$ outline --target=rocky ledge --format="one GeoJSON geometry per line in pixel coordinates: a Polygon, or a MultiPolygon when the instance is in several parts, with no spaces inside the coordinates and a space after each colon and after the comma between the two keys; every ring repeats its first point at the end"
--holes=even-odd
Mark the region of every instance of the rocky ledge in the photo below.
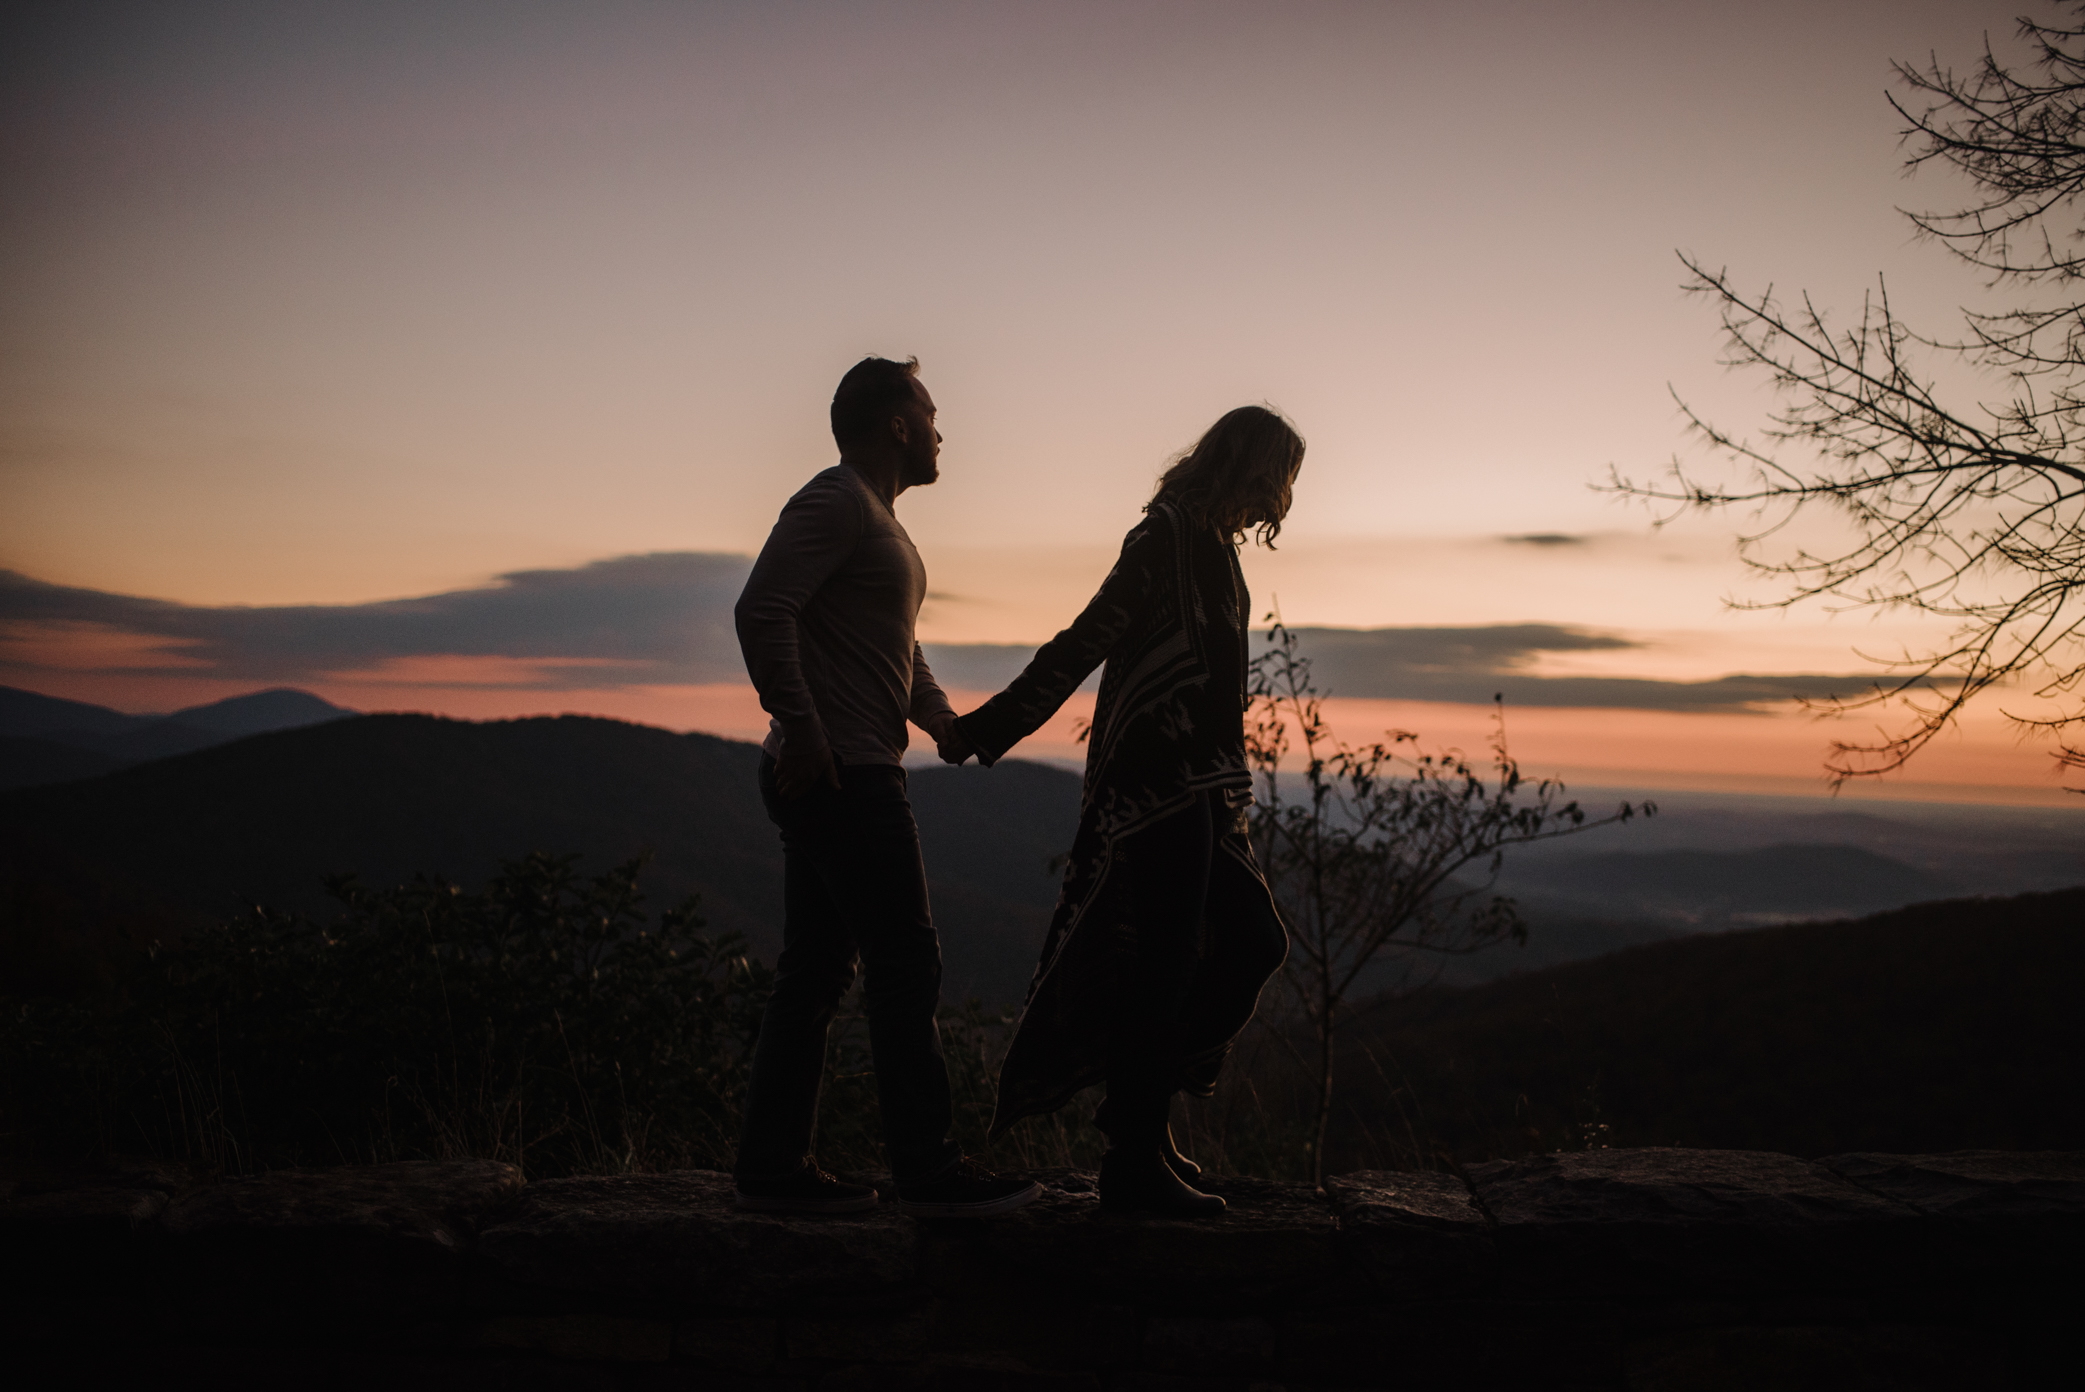
{"type": "Polygon", "coordinates": [[[1840,1155],[1813,1161],[1757,1152],[1651,1149],[1560,1154],[1480,1166],[1461,1176],[1361,1171],[1312,1187],[1242,1179],[1212,1182],[1232,1208],[1215,1222],[1144,1221],[1102,1215],[1089,1173],[1043,1171],[1044,1199],[1000,1220],[916,1223],[885,1207],[855,1219],[796,1219],[733,1212],[728,1177],[708,1171],[524,1181],[511,1166],[469,1161],[284,1172],[199,1185],[155,1166],[13,1180],[1,1212],[10,1352],[80,1378],[200,1376],[224,1386],[385,1387],[1134,1389],[1587,1388],[1990,1388],[2051,1386],[2069,1369],[2085,1235],[2085,1154],[1840,1155]]]}

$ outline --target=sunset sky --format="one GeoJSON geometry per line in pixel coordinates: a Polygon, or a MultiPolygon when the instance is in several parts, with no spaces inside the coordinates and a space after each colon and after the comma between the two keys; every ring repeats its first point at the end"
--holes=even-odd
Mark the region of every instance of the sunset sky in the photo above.
{"type": "MultiPolygon", "coordinates": [[[[136,710],[160,710],[283,683],[356,707],[487,717],[574,709],[745,736],[761,725],[729,632],[729,602],[783,499],[834,456],[824,414],[834,381],[862,354],[917,355],[942,412],[944,480],[899,503],[932,577],[921,637],[966,701],[995,687],[1090,594],[1168,457],[1228,407],[1264,399],[1295,419],[1311,446],[1281,550],[1245,556],[1257,603],[1304,627],[1389,631],[1322,638],[1343,731],[1401,725],[1443,742],[1481,741],[1491,693],[1505,692],[1523,761],[1588,783],[1820,792],[1826,726],[1782,698],[1854,691],[1885,657],[1937,635],[1898,616],[1732,611],[1724,600],[1775,596],[1734,561],[1735,516],[1666,527],[1590,485],[1696,459],[1672,396],[1753,432],[1773,400],[1761,381],[1720,369],[1714,310],[1679,293],[1678,250],[1853,314],[1881,274],[1900,313],[1939,329],[1985,292],[1898,214],[1964,197],[1944,172],[1904,178],[1889,60],[1974,61],[1986,34],[2005,53],[2020,0],[1615,3],[427,4],[79,4],[11,9],[0,48],[0,683],[136,710]]],[[[1986,704],[1883,794],[1993,801],[2062,800],[2047,747],[2019,743],[1999,713],[2040,709],[2018,689],[1986,704]]],[[[1022,752],[1069,757],[1068,715],[1022,752]]]]}

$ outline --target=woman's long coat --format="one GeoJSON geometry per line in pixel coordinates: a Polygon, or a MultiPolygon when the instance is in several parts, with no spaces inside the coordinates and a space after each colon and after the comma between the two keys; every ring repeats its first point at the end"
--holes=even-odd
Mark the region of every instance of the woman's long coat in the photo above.
{"type": "Polygon", "coordinates": [[[1001,1077],[991,1134],[995,1139],[1023,1117],[1054,1111],[1080,1090],[1107,1078],[1108,1015],[1136,1003],[1116,1001],[1116,982],[1135,939],[1124,896],[1108,892],[1124,838],[1188,806],[1196,796],[1217,794],[1221,816],[1198,965],[1181,1021],[1179,1088],[1207,1096],[1237,1035],[1251,1019],[1261,989],[1286,955],[1287,936],[1245,829],[1252,782],[1245,755],[1248,595],[1233,542],[1212,528],[1192,526],[1178,507],[1160,500],[1126,536],[1119,559],[1084,613],[1042,648],[1007,689],[957,723],[988,765],[1050,718],[1096,667],[1106,663],[1090,731],[1080,819],[1058,902],[1001,1077]]]}

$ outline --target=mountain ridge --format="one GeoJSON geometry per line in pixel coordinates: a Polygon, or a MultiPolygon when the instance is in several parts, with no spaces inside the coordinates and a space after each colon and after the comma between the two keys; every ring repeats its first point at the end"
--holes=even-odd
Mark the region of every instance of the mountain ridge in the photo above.
{"type": "MultiPolygon", "coordinates": [[[[536,850],[583,853],[591,869],[649,854],[642,883],[657,908],[696,893],[713,928],[739,932],[769,961],[780,948],[781,848],[756,792],[757,745],[592,717],[566,716],[479,723],[419,715],[372,715],[263,734],[73,782],[0,793],[5,868],[17,908],[7,914],[18,960],[38,933],[92,945],[74,971],[91,974],[123,945],[96,925],[98,912],[58,880],[86,878],[116,886],[128,940],[144,917],[164,936],[256,903],[322,917],[329,911],[320,878],[336,871],[394,884],[419,871],[474,885],[493,874],[500,860],[536,850]],[[65,928],[38,928],[28,904],[75,903],[65,928]]],[[[916,770],[909,782],[929,857],[951,993],[1015,1000],[1024,992],[1056,888],[1045,867],[1075,823],[1079,780],[1062,771],[1012,760],[995,770],[916,770]],[[991,782],[983,801],[958,785],[991,782]]]]}
{"type": "Polygon", "coordinates": [[[1455,1154],[1643,1145],[1778,1150],[1805,1156],[1855,1150],[2070,1149],[2085,1145],[2085,1126],[2074,1100],[2085,1086],[2085,1015],[2075,1009],[2075,984],[2085,969],[2085,887],[2026,895],[1931,902],[1843,921],[1751,928],[1647,944],[1479,985],[1359,1003],[1341,1033],[1346,1094],[1335,1143],[1350,1155],[1367,1149],[1370,1118],[1403,1117],[1455,1154]]]}
{"type": "Polygon", "coordinates": [[[301,727],[360,714],[304,690],[284,687],[264,689],[163,714],[128,714],[108,707],[51,696],[21,688],[0,686],[0,790],[65,782],[164,757],[201,750],[251,735],[301,727]]]}
{"type": "MultiPolygon", "coordinates": [[[[716,929],[738,931],[772,961],[781,943],[780,848],[755,788],[756,745],[588,716],[474,722],[425,715],[361,715],[243,738],[127,767],[47,740],[33,743],[42,758],[97,760],[86,777],[0,793],[0,971],[62,990],[62,983],[104,977],[113,961],[154,937],[171,937],[257,902],[322,918],[332,910],[321,887],[329,873],[358,873],[367,883],[395,884],[418,871],[470,886],[529,851],[577,852],[596,870],[634,856],[651,855],[642,881],[656,908],[696,892],[716,929]]],[[[1664,817],[1632,826],[1625,835],[1509,857],[1499,891],[1517,897],[1532,931],[1526,944],[1451,960],[1443,984],[1464,985],[1690,934],[1800,918],[1831,918],[1896,907],[1951,891],[1990,891],[1961,882],[1961,859],[1929,864],[1921,849],[1935,843],[1874,828],[1869,847],[1772,844],[1772,818],[1725,852],[1669,843],[1664,817]],[[1632,850],[1638,825],[1668,838],[1667,846],[1632,850]],[[1901,862],[1872,847],[1899,844],[1919,859],[1901,862]]],[[[1068,846],[1077,817],[1078,775],[1046,764],[1004,761],[993,770],[929,766],[909,773],[952,998],[974,993],[996,1005],[1024,996],[1058,878],[1046,868],[1068,846]]],[[[1729,819],[1707,819],[1719,844],[1729,819]]]]}

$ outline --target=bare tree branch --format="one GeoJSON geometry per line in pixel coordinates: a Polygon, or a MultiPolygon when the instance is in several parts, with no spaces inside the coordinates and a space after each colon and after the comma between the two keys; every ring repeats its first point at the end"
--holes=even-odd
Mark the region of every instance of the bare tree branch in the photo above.
{"type": "MultiPolygon", "coordinates": [[[[1919,335],[1898,319],[1880,280],[1851,327],[1835,331],[1807,295],[1794,307],[1738,289],[1725,271],[1683,254],[1687,290],[1716,303],[1725,335],[1724,365],[1764,372],[1783,396],[1756,446],[1681,405],[1692,432],[1746,473],[1739,484],[1704,482],[1676,461],[1665,480],[1642,484],[1615,473],[1608,488],[1680,512],[1746,508],[1755,524],[1738,539],[1746,563],[1787,586],[1766,608],[1818,601],[1835,608],[1912,611],[1954,621],[1952,637],[1928,650],[1879,659],[1888,676],[1854,699],[1812,703],[1835,713],[1890,705],[1906,715],[1870,741],[1834,741],[1826,766],[1835,783],[1901,769],[1983,691],[2017,685],[2060,706],[2055,715],[2006,713],[2022,730],[2053,737],[2059,764],[2085,770],[2085,748],[2074,740],[2085,713],[2074,697],[2085,682],[2085,325],[2085,302],[2031,303],[1998,314],[1964,311],[1965,333],[1950,340],[1919,335]],[[1920,364],[1928,358],[1961,360],[2009,384],[1999,399],[1949,404],[1920,364]],[[1824,554],[1769,547],[1809,508],[1838,515],[1848,539],[1824,554]]],[[[1906,213],[1919,232],[1988,274],[1993,286],[2068,286],[2085,278],[2085,234],[2077,203],[2085,188],[2085,3],[2072,3],[2069,27],[2019,22],[2034,59],[2026,76],[2004,67],[1988,45],[1974,71],[1960,77],[1937,62],[1895,67],[1910,96],[1890,101],[1904,120],[1910,169],[1937,162],[1969,177],[1979,197],[1956,211],[1906,213]]]]}

